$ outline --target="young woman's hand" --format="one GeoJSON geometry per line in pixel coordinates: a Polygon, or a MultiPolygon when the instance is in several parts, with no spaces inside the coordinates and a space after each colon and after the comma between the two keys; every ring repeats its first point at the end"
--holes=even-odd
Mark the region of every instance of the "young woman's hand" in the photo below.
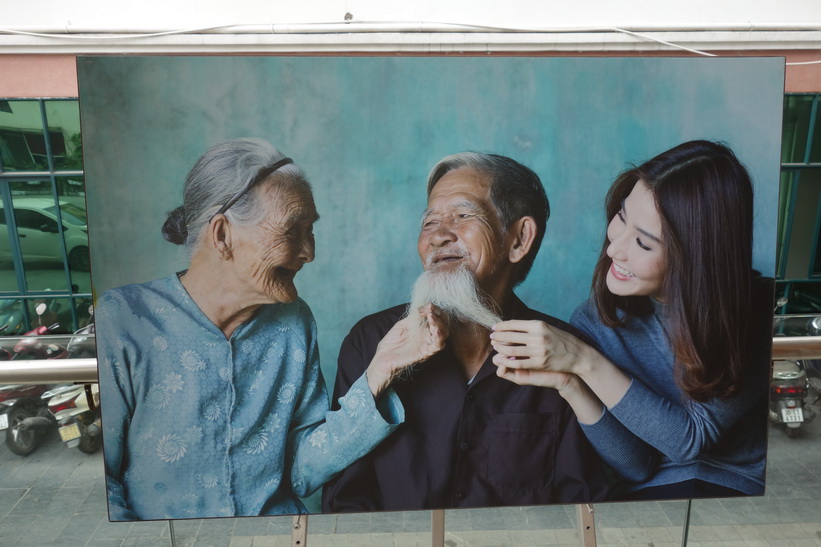
{"type": "MultiPolygon", "coordinates": [[[[492,345],[497,352],[492,361],[499,369],[499,375],[516,383],[555,388],[570,402],[580,419],[584,421],[571,398],[582,392],[581,387],[592,392],[581,398],[589,402],[590,396],[610,408],[619,402],[629,387],[632,380],[595,349],[569,333],[536,320],[511,320],[495,324],[490,336],[492,345]],[[576,383],[569,376],[578,376],[580,382],[576,383]]],[[[593,407],[587,404],[586,419],[593,417],[589,413],[593,407]]]]}
{"type": "MultiPolygon", "coordinates": [[[[556,373],[565,373],[580,374],[587,362],[598,352],[568,332],[553,327],[539,320],[511,320],[495,324],[490,335],[492,345],[497,353],[492,360],[497,366],[519,371],[522,378],[530,376],[524,372],[545,371],[556,373]]],[[[562,381],[558,378],[554,380],[543,380],[549,382],[562,381]]]]}
{"type": "Polygon", "coordinates": [[[502,365],[497,365],[497,376],[517,384],[553,388],[560,391],[565,391],[576,388],[578,383],[578,377],[572,373],[556,372],[544,370],[508,368],[502,365]]]}
{"type": "Polygon", "coordinates": [[[600,419],[603,409],[602,403],[582,380],[574,374],[570,373],[528,369],[516,369],[498,366],[497,371],[498,376],[520,385],[529,385],[556,389],[572,408],[579,421],[586,424],[592,424],[600,419]]]}
{"type": "Polygon", "coordinates": [[[432,304],[427,304],[396,323],[378,344],[375,354],[366,372],[369,386],[374,396],[379,396],[402,371],[415,364],[426,360],[442,349],[449,333],[444,314],[432,304]]]}

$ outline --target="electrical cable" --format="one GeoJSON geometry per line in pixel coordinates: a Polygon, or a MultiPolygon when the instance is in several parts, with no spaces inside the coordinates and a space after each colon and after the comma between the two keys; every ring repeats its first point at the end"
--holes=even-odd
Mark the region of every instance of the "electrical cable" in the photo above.
{"type": "MultiPolygon", "coordinates": [[[[379,25],[419,25],[419,30],[404,30],[399,32],[430,32],[434,33],[466,31],[476,32],[478,31],[504,33],[563,34],[572,33],[619,33],[642,40],[656,43],[698,55],[717,58],[719,55],[691,48],[654,37],[642,32],[638,32],[618,27],[541,28],[511,27],[502,27],[466,24],[440,23],[425,22],[411,23],[401,22],[390,22],[368,23],[371,32],[379,30],[379,25]],[[426,25],[430,27],[440,26],[438,30],[434,28],[424,29],[426,25]]],[[[147,38],[176,35],[194,34],[231,28],[253,27],[258,25],[242,25],[231,24],[198,28],[173,30],[160,32],[95,36],[49,33],[43,33],[0,28],[0,33],[38,37],[49,39],[108,41],[131,39],[137,40],[147,38]]],[[[277,26],[284,29],[299,27],[314,28],[314,32],[321,32],[322,27],[330,25],[339,27],[340,23],[309,23],[297,25],[271,25],[271,34],[298,34],[299,32],[284,30],[277,31],[277,26]]],[[[359,23],[346,22],[340,24],[352,29],[344,32],[352,34],[362,30],[359,23]]],[[[821,64],[821,60],[814,61],[786,62],[786,66],[821,64]]],[[[384,29],[382,32],[398,32],[384,29]]]]}

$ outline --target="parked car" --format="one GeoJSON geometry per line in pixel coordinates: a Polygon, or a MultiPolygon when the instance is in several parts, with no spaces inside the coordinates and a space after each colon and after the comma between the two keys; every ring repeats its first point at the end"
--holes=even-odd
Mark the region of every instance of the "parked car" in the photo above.
{"type": "MultiPolygon", "coordinates": [[[[59,224],[57,219],[55,201],[47,197],[14,197],[13,202],[15,222],[17,226],[18,238],[23,256],[27,260],[62,261],[59,224]]],[[[66,250],[70,267],[75,270],[86,272],[90,270],[86,211],[76,204],[60,200],[59,204],[62,220],[62,232],[65,239],[66,250]]],[[[6,235],[7,231],[6,211],[0,202],[0,260],[12,260],[11,247],[6,235]]]]}

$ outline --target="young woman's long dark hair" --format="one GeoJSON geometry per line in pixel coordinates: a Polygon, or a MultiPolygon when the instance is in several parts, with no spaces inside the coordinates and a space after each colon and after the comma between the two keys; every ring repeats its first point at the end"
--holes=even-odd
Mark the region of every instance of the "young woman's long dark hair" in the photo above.
{"type": "MultiPolygon", "coordinates": [[[[641,180],[653,194],[661,220],[666,264],[661,293],[665,309],[664,324],[676,359],[677,379],[681,388],[691,399],[702,401],[712,397],[727,397],[738,391],[743,379],[747,325],[751,310],[752,278],[753,191],[749,174],[730,149],[722,144],[700,140],[681,144],[620,175],[610,188],[606,201],[607,222],[616,215],[637,182],[641,180]]],[[[606,238],[594,274],[592,289],[601,320],[608,326],[623,326],[631,315],[644,315],[652,309],[648,297],[614,295],[607,288],[606,277],[612,261],[605,252],[609,243],[606,238]],[[627,317],[621,317],[617,310],[623,310],[627,317]]]]}

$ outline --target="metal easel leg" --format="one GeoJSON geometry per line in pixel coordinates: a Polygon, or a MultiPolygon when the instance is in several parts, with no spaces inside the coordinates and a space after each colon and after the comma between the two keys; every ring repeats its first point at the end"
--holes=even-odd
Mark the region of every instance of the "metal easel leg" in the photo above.
{"type": "Polygon", "coordinates": [[[431,515],[432,547],[444,547],[445,521],[445,513],[443,509],[432,510],[431,515]]]}
{"type": "Polygon", "coordinates": [[[170,541],[171,547],[176,547],[176,540],[174,530],[173,521],[171,520],[167,520],[168,524],[170,541]]]}
{"type": "Polygon", "coordinates": [[[688,499],[686,505],[684,522],[682,535],[681,546],[686,547],[688,542],[688,538],[690,521],[692,503],[692,499],[688,499]]]}
{"type": "Polygon", "coordinates": [[[577,507],[577,520],[578,524],[580,547],[597,547],[594,514],[594,510],[591,504],[579,504],[577,507]]]}
{"type": "Polygon", "coordinates": [[[291,542],[292,547],[307,547],[308,519],[308,515],[304,514],[299,515],[294,515],[293,520],[291,542]]]}

